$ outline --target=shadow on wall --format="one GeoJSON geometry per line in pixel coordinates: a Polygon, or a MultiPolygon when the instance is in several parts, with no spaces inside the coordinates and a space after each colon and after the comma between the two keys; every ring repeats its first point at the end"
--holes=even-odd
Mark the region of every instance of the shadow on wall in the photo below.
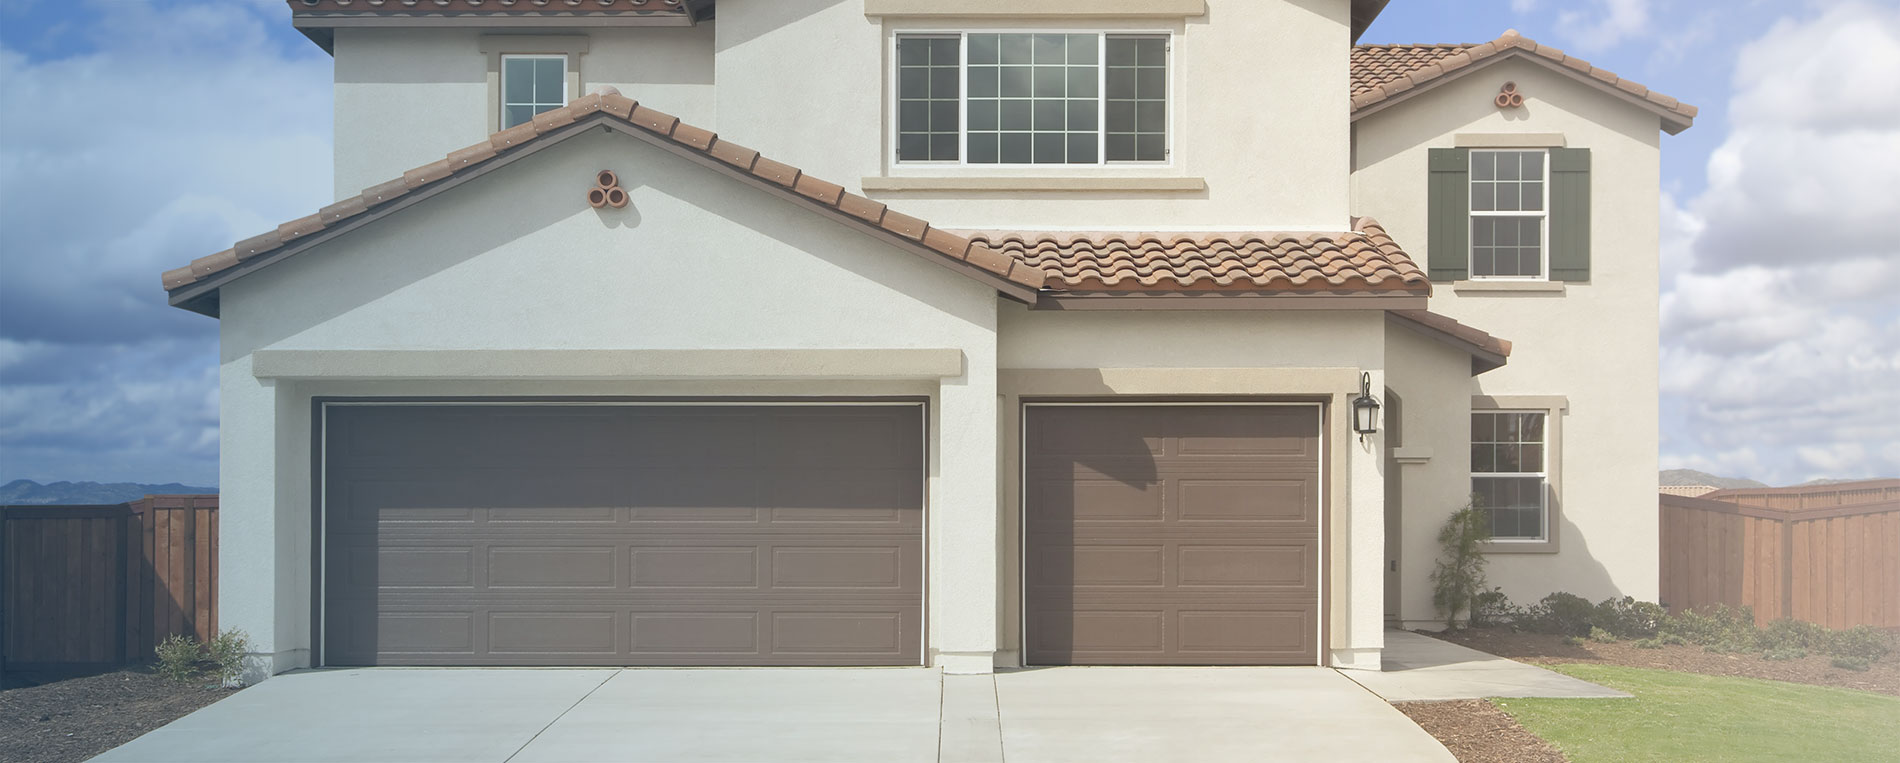
{"type": "MultiPolygon", "coordinates": [[[[721,51],[747,43],[768,32],[775,31],[834,6],[847,2],[847,0],[772,0],[768,2],[752,2],[745,5],[744,26],[733,24],[725,25],[717,36],[717,48],[721,51]]],[[[725,17],[731,20],[736,14],[728,12],[725,17]]],[[[868,24],[878,23],[868,18],[864,21],[868,24]]],[[[855,4],[860,0],[848,0],[855,4]]]]}

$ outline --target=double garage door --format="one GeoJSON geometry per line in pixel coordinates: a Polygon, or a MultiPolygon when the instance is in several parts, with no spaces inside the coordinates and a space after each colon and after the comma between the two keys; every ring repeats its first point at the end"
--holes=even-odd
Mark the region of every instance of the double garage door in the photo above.
{"type": "Polygon", "coordinates": [[[922,662],[923,413],[921,405],[332,405],[324,410],[323,661],[335,665],[914,665],[922,662]]]}
{"type": "MultiPolygon", "coordinates": [[[[916,665],[923,661],[924,416],[921,404],[331,405],[324,409],[321,613],[323,663],[333,665],[916,665]]],[[[1318,658],[1319,417],[1314,406],[1036,406],[1027,408],[1024,435],[1024,653],[1029,664],[1313,664],[1318,658]]]]}

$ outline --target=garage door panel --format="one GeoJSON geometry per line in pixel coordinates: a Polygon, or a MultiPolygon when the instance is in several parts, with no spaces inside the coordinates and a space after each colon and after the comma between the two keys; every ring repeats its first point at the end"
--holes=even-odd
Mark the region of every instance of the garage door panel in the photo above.
{"type": "Polygon", "coordinates": [[[917,406],[820,406],[791,408],[763,405],[708,407],[588,406],[538,418],[534,407],[449,413],[374,406],[331,418],[326,463],[374,463],[326,470],[325,664],[482,665],[799,665],[918,664],[922,659],[922,419],[917,406]],[[460,469],[416,449],[436,445],[486,462],[501,463],[493,442],[511,427],[526,427],[534,441],[566,434],[579,442],[608,438],[597,452],[647,455],[604,470],[563,460],[580,446],[545,447],[539,460],[514,445],[498,449],[522,458],[504,466],[460,469]],[[361,428],[404,432],[402,449],[380,448],[380,462],[346,452],[361,428]],[[865,437],[875,433],[884,441],[841,445],[822,438],[865,437]],[[444,440],[484,436],[489,446],[444,440]],[[875,452],[876,464],[851,463],[851,458],[875,452]]]}
{"type": "Polygon", "coordinates": [[[1319,481],[1317,409],[1310,406],[1207,406],[1031,407],[1025,419],[1025,565],[1027,660],[1033,664],[1310,664],[1317,660],[1319,481]],[[1144,457],[1133,447],[1097,447],[1090,440],[1143,444],[1144,457]]]}

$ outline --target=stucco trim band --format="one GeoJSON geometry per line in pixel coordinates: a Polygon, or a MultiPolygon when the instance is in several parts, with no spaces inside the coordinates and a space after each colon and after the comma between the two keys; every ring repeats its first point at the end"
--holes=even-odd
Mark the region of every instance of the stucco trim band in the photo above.
{"type": "Polygon", "coordinates": [[[883,16],[925,18],[966,17],[1092,17],[1180,18],[1206,15],[1206,0],[961,0],[955,3],[945,3],[940,0],[865,0],[865,16],[883,16]]]}
{"type": "Polygon", "coordinates": [[[1453,291],[1459,293],[1562,293],[1566,292],[1566,283],[1561,281],[1495,280],[1461,280],[1452,282],[1453,291]]]}
{"type": "Polygon", "coordinates": [[[938,379],[964,375],[964,357],[960,349],[902,349],[563,350],[258,350],[252,355],[252,372],[257,378],[347,380],[450,379],[841,379],[938,379]]]}
{"type": "Polygon", "coordinates": [[[960,191],[973,192],[1166,192],[1172,193],[1205,191],[1207,187],[1205,179],[1198,177],[1131,177],[1085,176],[1053,177],[1028,176],[870,176],[861,179],[861,187],[866,192],[960,191]]]}
{"type": "Polygon", "coordinates": [[[1566,147],[1566,136],[1562,133],[1456,133],[1454,137],[1454,146],[1464,148],[1533,148],[1566,147]]]}

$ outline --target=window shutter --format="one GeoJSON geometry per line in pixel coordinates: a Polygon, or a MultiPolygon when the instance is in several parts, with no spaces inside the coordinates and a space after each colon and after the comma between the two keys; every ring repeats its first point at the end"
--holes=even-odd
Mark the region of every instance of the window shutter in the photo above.
{"type": "Polygon", "coordinates": [[[1550,219],[1549,244],[1550,279],[1554,281],[1590,281],[1590,234],[1591,218],[1590,183],[1590,151],[1586,148],[1551,148],[1550,153],[1550,219]]]}
{"type": "Polygon", "coordinates": [[[1431,281],[1454,281],[1468,278],[1470,254],[1470,229],[1469,148],[1435,148],[1429,151],[1428,226],[1428,272],[1431,281]]]}

